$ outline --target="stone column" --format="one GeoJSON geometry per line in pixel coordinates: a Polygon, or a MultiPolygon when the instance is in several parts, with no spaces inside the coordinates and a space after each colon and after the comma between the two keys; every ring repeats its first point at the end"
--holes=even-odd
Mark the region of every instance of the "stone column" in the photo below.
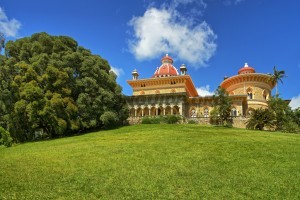
{"type": "Polygon", "coordinates": [[[143,118],[144,114],[144,106],[141,106],[142,115],[141,115],[143,118]]]}

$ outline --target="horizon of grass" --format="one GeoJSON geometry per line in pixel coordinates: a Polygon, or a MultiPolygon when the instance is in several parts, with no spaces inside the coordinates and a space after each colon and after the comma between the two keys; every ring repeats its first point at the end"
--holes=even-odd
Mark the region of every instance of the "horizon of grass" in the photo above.
{"type": "Polygon", "coordinates": [[[271,132],[253,131],[241,129],[203,126],[191,124],[185,125],[173,124],[145,125],[124,126],[113,130],[95,132],[77,136],[46,141],[19,144],[9,148],[0,147],[0,199],[213,199],[299,199],[300,173],[300,135],[271,132]]]}

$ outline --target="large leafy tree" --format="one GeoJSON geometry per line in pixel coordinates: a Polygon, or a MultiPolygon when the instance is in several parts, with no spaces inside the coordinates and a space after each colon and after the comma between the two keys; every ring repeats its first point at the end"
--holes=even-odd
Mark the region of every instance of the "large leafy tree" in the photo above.
{"type": "Polygon", "coordinates": [[[277,70],[275,66],[274,65],[273,71],[273,75],[272,73],[270,81],[274,83],[276,88],[276,98],[279,94],[278,93],[278,82],[281,82],[283,84],[282,78],[286,77],[285,72],[284,70],[277,70]]]}
{"type": "Polygon", "coordinates": [[[214,108],[211,114],[213,114],[213,121],[220,121],[220,124],[223,125],[228,122],[230,117],[232,105],[232,101],[227,92],[224,88],[218,87],[213,96],[213,106],[214,108]]]}
{"type": "Polygon", "coordinates": [[[114,113],[118,118],[115,124],[120,124],[126,119],[128,114],[125,99],[121,92],[121,88],[116,82],[116,76],[112,71],[107,61],[97,55],[93,55],[89,50],[79,46],[75,40],[66,36],[51,36],[45,33],[39,33],[14,41],[7,42],[5,56],[1,56],[0,61],[0,125],[10,131],[15,140],[22,141],[31,140],[38,131],[46,134],[50,137],[76,133],[82,131],[102,127],[103,123],[100,117],[107,112],[114,113]]]}

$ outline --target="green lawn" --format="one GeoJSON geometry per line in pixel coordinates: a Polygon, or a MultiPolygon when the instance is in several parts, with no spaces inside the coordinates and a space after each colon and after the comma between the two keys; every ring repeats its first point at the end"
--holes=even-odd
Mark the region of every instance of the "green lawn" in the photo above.
{"type": "Polygon", "coordinates": [[[238,129],[220,128],[195,125],[169,125],[141,125],[129,126],[114,130],[97,132],[79,136],[48,141],[22,144],[8,148],[0,147],[0,199],[160,199],[300,199],[300,135],[253,131],[238,129]]]}

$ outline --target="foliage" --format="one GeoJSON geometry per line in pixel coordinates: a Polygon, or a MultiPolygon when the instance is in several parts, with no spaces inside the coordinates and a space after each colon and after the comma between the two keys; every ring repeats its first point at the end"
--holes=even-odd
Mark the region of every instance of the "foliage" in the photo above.
{"type": "Polygon", "coordinates": [[[210,113],[209,118],[210,116],[209,121],[210,119],[210,124],[215,125],[220,125],[221,122],[218,109],[215,107],[214,107],[210,113]]]}
{"type": "Polygon", "coordinates": [[[177,115],[167,115],[166,117],[165,115],[165,120],[167,124],[174,124],[178,123],[181,119],[181,117],[177,115]]]}
{"type": "Polygon", "coordinates": [[[219,88],[215,91],[215,95],[213,95],[213,108],[214,106],[213,112],[212,110],[213,116],[212,121],[215,123],[220,123],[220,125],[222,125],[230,123],[230,118],[232,105],[232,101],[228,94],[226,90],[220,87],[217,87],[219,88]]]}
{"type": "Polygon", "coordinates": [[[275,66],[274,66],[273,70],[273,74],[271,76],[270,81],[275,84],[276,88],[276,96],[277,98],[279,94],[278,93],[278,83],[279,81],[283,84],[282,78],[286,77],[285,75],[285,71],[283,70],[277,70],[275,66]]]}
{"type": "Polygon", "coordinates": [[[160,124],[161,122],[161,117],[150,117],[146,116],[142,118],[142,122],[140,123],[145,124],[160,124]]]}
{"type": "Polygon", "coordinates": [[[79,46],[75,40],[66,36],[51,36],[46,33],[37,33],[29,37],[7,42],[5,52],[5,56],[0,56],[0,125],[10,131],[14,139],[19,142],[26,141],[34,139],[36,132],[41,130],[50,137],[57,137],[65,135],[71,135],[80,131],[86,131],[90,129],[100,128],[103,124],[100,118],[105,112],[114,112],[118,117],[118,125],[128,118],[128,111],[124,97],[121,92],[121,88],[116,82],[116,76],[112,71],[107,61],[97,55],[93,55],[89,50],[79,46]]]}
{"type": "Polygon", "coordinates": [[[9,132],[4,129],[5,128],[0,127],[0,145],[2,145],[2,144],[7,147],[11,147],[12,145],[12,141],[13,141],[12,137],[11,137],[9,132]]]}
{"type": "Polygon", "coordinates": [[[288,104],[288,102],[282,99],[277,96],[275,96],[268,101],[269,109],[274,112],[275,116],[275,130],[277,130],[287,132],[297,132],[297,125],[299,129],[299,127],[297,115],[297,111],[292,111],[291,107],[288,104]]]}
{"type": "Polygon", "coordinates": [[[117,126],[119,121],[118,117],[116,113],[109,111],[105,111],[107,112],[103,112],[105,113],[101,115],[100,119],[103,124],[105,128],[113,128],[117,126]]]}
{"type": "Polygon", "coordinates": [[[42,142],[22,144],[8,148],[0,147],[0,199],[200,199],[299,199],[300,194],[299,187],[300,175],[299,171],[300,161],[300,135],[274,132],[264,132],[239,129],[229,129],[221,127],[213,127],[190,124],[167,124],[151,125],[141,125],[127,126],[107,131],[96,132],[78,136],[42,142]]]}
{"type": "Polygon", "coordinates": [[[190,119],[189,121],[188,119],[188,124],[197,124],[199,123],[195,120],[190,119]]]}
{"type": "Polygon", "coordinates": [[[300,107],[299,107],[293,111],[293,115],[294,117],[293,118],[296,124],[300,127],[300,107]]]}
{"type": "Polygon", "coordinates": [[[142,122],[140,123],[145,124],[173,124],[180,123],[178,122],[182,119],[181,116],[173,115],[168,115],[164,116],[158,116],[150,117],[146,116],[142,118],[142,122]]]}
{"type": "Polygon", "coordinates": [[[246,123],[246,127],[247,129],[260,130],[264,130],[265,126],[267,128],[273,128],[275,124],[275,118],[274,114],[271,110],[267,109],[259,108],[254,110],[253,110],[250,116],[250,118],[246,123]]]}

